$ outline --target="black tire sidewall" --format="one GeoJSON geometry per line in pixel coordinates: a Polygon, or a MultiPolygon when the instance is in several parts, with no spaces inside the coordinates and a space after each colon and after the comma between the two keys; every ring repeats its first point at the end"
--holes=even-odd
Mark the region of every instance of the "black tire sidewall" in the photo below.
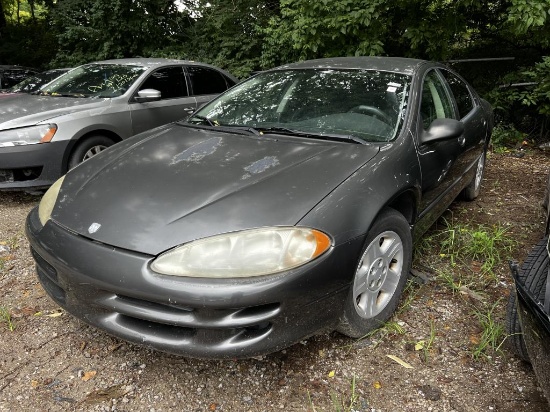
{"type": "Polygon", "coordinates": [[[401,276],[397,287],[393,295],[387,305],[379,314],[372,318],[368,319],[362,318],[357,312],[355,306],[353,292],[355,277],[355,272],[350,283],[350,290],[346,299],[343,312],[337,330],[342,333],[353,338],[359,338],[364,336],[373,330],[380,327],[391,317],[398,305],[409,274],[412,258],[412,236],[409,224],[402,214],[390,208],[383,210],[377,218],[368,233],[360,254],[357,258],[357,264],[358,266],[365,250],[378,235],[386,231],[393,231],[400,237],[403,247],[403,264],[401,276]]]}
{"type": "Polygon", "coordinates": [[[108,137],[100,135],[94,135],[86,138],[78,143],[72,152],[69,158],[68,167],[69,170],[73,168],[82,162],[85,154],[88,151],[95,146],[99,146],[101,145],[109,147],[115,143],[113,140],[108,137]]]}
{"type": "MultiPolygon", "coordinates": [[[[544,300],[545,287],[548,274],[549,259],[547,249],[548,237],[543,237],[531,250],[522,265],[518,275],[519,281],[540,301],[544,300]]],[[[506,317],[506,324],[512,350],[521,358],[526,361],[529,361],[528,353],[522,333],[521,320],[517,309],[516,298],[517,300],[516,292],[512,290],[508,303],[506,317]]]]}
{"type": "Polygon", "coordinates": [[[470,201],[476,199],[479,195],[481,191],[481,185],[485,173],[487,157],[486,156],[487,149],[484,149],[480,158],[476,164],[475,169],[476,167],[475,173],[473,178],[463,191],[463,198],[470,201]],[[476,182],[478,165],[480,160],[483,160],[483,164],[482,175],[480,181],[479,186],[476,187],[476,182]]]}

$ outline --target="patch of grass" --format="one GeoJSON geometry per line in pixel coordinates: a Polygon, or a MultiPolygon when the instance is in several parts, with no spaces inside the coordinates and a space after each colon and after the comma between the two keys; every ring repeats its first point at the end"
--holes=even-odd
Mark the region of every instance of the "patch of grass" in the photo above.
{"type": "Polygon", "coordinates": [[[500,352],[500,349],[506,338],[505,333],[505,326],[496,321],[495,312],[501,300],[499,300],[483,310],[475,309],[473,313],[477,319],[482,330],[481,335],[478,342],[471,342],[475,344],[472,350],[472,357],[477,360],[482,357],[489,358],[491,354],[500,352]]]}
{"type": "Polygon", "coordinates": [[[15,329],[15,323],[12,321],[10,312],[9,311],[6,307],[2,306],[0,308],[0,323],[1,323],[5,324],[8,330],[13,332],[15,329]]]}
{"type": "Polygon", "coordinates": [[[508,259],[516,242],[507,233],[507,229],[498,225],[491,226],[483,225],[472,226],[467,224],[457,223],[444,219],[445,227],[430,234],[415,252],[415,260],[426,259],[429,252],[433,257],[442,261],[452,271],[440,273],[439,278],[443,280],[454,290],[463,283],[478,283],[480,280],[482,285],[497,280],[494,270],[499,264],[508,259]],[[474,272],[478,271],[477,278],[472,277],[471,281],[467,282],[463,279],[457,280],[452,272],[457,266],[464,266],[470,268],[474,272]]]}

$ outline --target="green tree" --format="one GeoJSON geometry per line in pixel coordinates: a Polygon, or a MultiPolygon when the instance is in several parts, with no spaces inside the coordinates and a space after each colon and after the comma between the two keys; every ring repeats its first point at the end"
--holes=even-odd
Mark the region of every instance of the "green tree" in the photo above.
{"type": "Polygon", "coordinates": [[[192,24],[186,32],[186,41],[187,57],[194,59],[211,63],[227,69],[239,77],[246,77],[253,71],[260,69],[260,61],[264,39],[264,28],[268,23],[271,17],[279,13],[279,0],[235,0],[231,1],[223,0],[198,0],[194,6],[191,14],[195,16],[192,24]]]}
{"type": "Polygon", "coordinates": [[[0,0],[0,64],[16,64],[41,68],[46,68],[52,57],[56,52],[56,34],[50,26],[47,19],[52,0],[39,1],[35,0],[0,0]]]}
{"type": "Polygon", "coordinates": [[[141,56],[156,56],[171,48],[178,39],[178,34],[182,32],[186,21],[177,7],[174,0],[60,0],[55,4],[52,14],[52,22],[58,31],[59,53],[54,60],[57,65],[75,65],[95,60],[141,56]]]}

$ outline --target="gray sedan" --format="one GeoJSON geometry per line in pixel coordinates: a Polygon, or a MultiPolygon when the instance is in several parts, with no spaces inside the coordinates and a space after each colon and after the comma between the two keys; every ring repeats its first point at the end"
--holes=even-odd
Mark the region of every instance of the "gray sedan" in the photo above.
{"type": "Polygon", "coordinates": [[[68,170],[115,143],[141,132],[164,124],[186,118],[204,103],[235,84],[237,79],[228,73],[209,65],[188,61],[161,59],[119,59],[99,62],[83,65],[63,75],[42,89],[40,95],[13,95],[0,98],[0,189],[13,189],[47,187],[68,170]]]}
{"type": "Polygon", "coordinates": [[[200,358],[234,358],[255,356],[279,350],[321,330],[335,329],[351,337],[362,337],[387,320],[396,309],[410,270],[413,240],[419,237],[461,192],[469,200],[479,195],[493,120],[492,108],[457,74],[443,65],[418,60],[364,57],[315,60],[274,68],[244,81],[201,108],[185,122],[176,122],[131,138],[81,164],[51,186],[38,207],[29,214],[26,227],[40,282],[51,297],[73,315],[118,337],[164,351],[200,358]]]}

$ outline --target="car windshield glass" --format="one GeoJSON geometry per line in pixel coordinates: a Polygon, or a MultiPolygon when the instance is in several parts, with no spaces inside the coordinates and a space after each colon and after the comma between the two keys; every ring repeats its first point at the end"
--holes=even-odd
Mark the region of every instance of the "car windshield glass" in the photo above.
{"type": "Polygon", "coordinates": [[[262,73],[238,85],[208,104],[187,121],[191,123],[218,126],[232,126],[251,127],[267,133],[285,129],[287,133],[294,131],[301,135],[309,133],[314,137],[335,135],[348,136],[371,142],[386,142],[396,137],[402,124],[407,101],[407,93],[410,82],[410,76],[398,73],[369,70],[300,69],[298,70],[281,70],[262,73]]]}
{"type": "Polygon", "coordinates": [[[37,74],[37,75],[29,77],[21,82],[13,86],[6,91],[14,93],[20,92],[18,93],[30,93],[39,89],[39,88],[62,74],[68,70],[53,70],[51,71],[37,74]]]}
{"type": "Polygon", "coordinates": [[[41,92],[45,94],[76,97],[101,97],[106,98],[119,96],[125,93],[133,83],[147,68],[139,66],[108,64],[89,64],[77,68],[61,76],[43,88],[41,92]]]}

